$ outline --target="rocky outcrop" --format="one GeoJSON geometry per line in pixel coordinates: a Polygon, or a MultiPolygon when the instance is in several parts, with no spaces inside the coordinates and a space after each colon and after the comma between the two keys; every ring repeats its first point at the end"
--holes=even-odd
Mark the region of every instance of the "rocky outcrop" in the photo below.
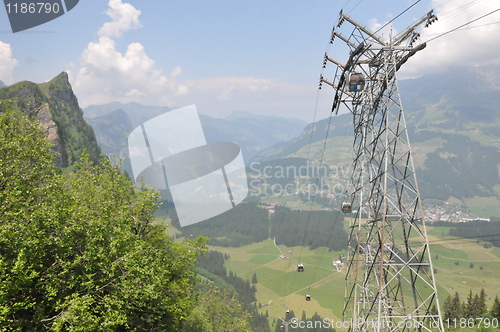
{"type": "Polygon", "coordinates": [[[53,145],[56,165],[61,168],[69,166],[81,157],[82,153],[86,152],[94,162],[98,162],[101,157],[93,129],[83,120],[83,113],[69,83],[67,74],[64,72],[48,82],[40,84],[24,81],[0,89],[0,100],[8,100],[16,107],[39,123],[46,133],[48,141],[53,145]]]}

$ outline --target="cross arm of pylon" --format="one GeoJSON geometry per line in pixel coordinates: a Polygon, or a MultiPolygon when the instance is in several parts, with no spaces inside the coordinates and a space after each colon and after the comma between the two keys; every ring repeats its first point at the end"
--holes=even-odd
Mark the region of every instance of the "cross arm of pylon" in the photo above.
{"type": "Polygon", "coordinates": [[[348,16],[344,14],[342,10],[341,9],[339,16],[339,20],[337,26],[338,27],[339,27],[346,21],[350,23],[356,27],[356,28],[364,33],[370,37],[379,44],[384,45],[384,42],[377,36],[371,32],[364,26],[361,25],[348,16]]]}
{"type": "Polygon", "coordinates": [[[334,30],[332,33],[332,36],[330,40],[330,44],[332,44],[335,38],[336,37],[337,37],[343,41],[348,45],[353,48],[356,48],[357,46],[357,45],[350,41],[342,34],[341,33],[334,30]]]}
{"type": "Polygon", "coordinates": [[[393,45],[397,46],[409,38],[413,39],[409,42],[412,43],[415,41],[414,38],[419,36],[419,34],[415,33],[415,29],[417,28],[425,22],[426,22],[425,27],[426,27],[430,26],[433,22],[437,21],[437,16],[433,14],[433,10],[431,10],[425,15],[419,19],[413,24],[407,28],[403,31],[397,36],[394,39],[393,45]]]}
{"type": "Polygon", "coordinates": [[[345,67],[345,65],[331,58],[325,52],[323,64],[323,68],[325,68],[327,63],[327,61],[331,62],[335,64],[341,68],[344,69],[345,67]]]}
{"type": "MultiPolygon", "coordinates": [[[[323,75],[320,75],[320,78],[319,89],[321,89],[322,85],[323,82],[329,85],[335,89],[336,91],[341,90],[340,88],[333,83],[323,77],[323,75]]],[[[340,91],[352,98],[354,98],[354,96],[350,93],[344,90],[340,91]]]]}

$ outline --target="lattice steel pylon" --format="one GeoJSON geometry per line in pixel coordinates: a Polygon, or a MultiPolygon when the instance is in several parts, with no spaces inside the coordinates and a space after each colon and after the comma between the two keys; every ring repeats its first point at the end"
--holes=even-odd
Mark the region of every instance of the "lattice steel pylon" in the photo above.
{"type": "Polygon", "coordinates": [[[331,44],[336,37],[350,48],[349,58],[345,64],[338,62],[325,53],[323,68],[333,63],[336,73],[331,81],[321,75],[320,86],[325,82],[336,90],[331,112],[338,113],[340,105],[344,105],[353,115],[354,130],[352,187],[350,229],[347,257],[348,265],[343,315],[344,327],[350,331],[444,331],[439,305],[431,257],[405,119],[395,72],[413,55],[424,48],[425,44],[414,45],[419,39],[418,29],[428,26],[438,18],[431,11],[399,34],[384,40],[341,12],[338,24],[332,31],[331,44]],[[348,36],[338,31],[343,23],[353,30],[348,36]]]}

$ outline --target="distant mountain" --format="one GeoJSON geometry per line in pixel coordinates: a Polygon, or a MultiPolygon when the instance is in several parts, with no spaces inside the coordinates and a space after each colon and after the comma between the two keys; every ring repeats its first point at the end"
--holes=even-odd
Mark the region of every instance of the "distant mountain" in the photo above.
{"type": "MultiPolygon", "coordinates": [[[[415,164],[417,168],[420,190],[423,197],[447,200],[452,196],[460,199],[464,202],[471,202],[475,196],[476,203],[485,207],[489,204],[493,207],[500,202],[500,180],[498,172],[500,166],[500,67],[460,67],[410,80],[401,80],[399,84],[415,164]],[[480,197],[490,197],[490,200],[480,200],[480,197]]],[[[347,165],[352,161],[352,150],[353,128],[351,114],[343,114],[307,126],[301,135],[289,141],[280,143],[269,149],[260,152],[254,156],[253,161],[266,162],[273,160],[281,160],[286,164],[286,158],[304,158],[308,156],[315,161],[321,159],[328,122],[331,121],[324,159],[325,163],[330,166],[347,165]]]]}
{"type": "Polygon", "coordinates": [[[210,142],[224,141],[236,143],[241,147],[245,161],[249,161],[251,157],[260,151],[267,149],[280,142],[289,140],[300,134],[307,122],[296,119],[273,116],[263,116],[240,112],[234,112],[236,113],[224,119],[212,118],[201,114],[200,119],[205,132],[206,139],[210,142]]]}
{"type": "Polygon", "coordinates": [[[58,167],[67,167],[80,158],[84,151],[89,154],[92,161],[96,162],[100,161],[100,150],[92,127],[87,124],[83,118],[83,113],[69,83],[67,73],[63,72],[49,82],[38,84],[32,82],[24,81],[8,86],[0,88],[0,100],[10,100],[14,106],[40,123],[46,132],[49,141],[53,144],[53,148],[56,153],[56,162],[58,167]]]}
{"type": "Polygon", "coordinates": [[[123,104],[119,102],[113,102],[103,105],[92,105],[87,107],[83,109],[85,119],[90,119],[103,116],[113,112],[119,109],[123,110],[127,115],[128,119],[134,128],[140,125],[148,120],[171,110],[167,107],[157,106],[147,106],[132,102],[127,104],[123,104]]]}
{"type": "Polygon", "coordinates": [[[3,81],[0,80],[0,88],[3,87],[5,87],[6,86],[3,81]]]}
{"type": "MultiPolygon", "coordinates": [[[[272,146],[279,142],[288,140],[300,134],[307,122],[296,119],[273,116],[265,116],[242,112],[236,112],[224,119],[214,118],[204,115],[200,115],[200,120],[203,127],[207,142],[218,142],[222,141],[236,143],[241,147],[244,159],[248,161],[256,153],[272,146]]],[[[135,103],[123,104],[115,102],[110,104],[89,106],[83,110],[86,120],[94,129],[97,139],[103,150],[109,156],[116,156],[124,160],[124,164],[128,164],[128,158],[127,143],[128,135],[133,129],[146,121],[171,110],[166,107],[146,106],[135,103]]]]}
{"type": "Polygon", "coordinates": [[[269,161],[289,157],[310,144],[314,144],[318,142],[323,142],[326,137],[328,128],[328,138],[345,136],[353,132],[352,119],[350,114],[343,114],[331,119],[324,119],[312,124],[306,126],[300,135],[288,141],[281,142],[269,149],[257,153],[252,159],[254,161],[269,161]]]}
{"type": "Polygon", "coordinates": [[[296,125],[304,127],[307,123],[301,120],[293,118],[285,118],[280,116],[276,116],[260,115],[248,112],[240,111],[234,111],[232,114],[225,118],[225,120],[230,121],[234,121],[240,119],[252,118],[254,119],[267,121],[271,119],[277,120],[280,121],[285,121],[288,123],[295,123],[296,125]]]}

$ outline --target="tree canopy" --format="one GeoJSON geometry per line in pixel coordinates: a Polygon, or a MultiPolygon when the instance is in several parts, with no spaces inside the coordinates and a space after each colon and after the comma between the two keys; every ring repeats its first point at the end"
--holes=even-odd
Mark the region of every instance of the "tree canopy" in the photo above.
{"type": "Polygon", "coordinates": [[[153,214],[156,208],[157,193],[147,189],[135,190],[129,179],[105,158],[100,165],[94,165],[86,155],[69,170],[61,171],[54,166],[54,157],[41,129],[21,113],[5,107],[6,111],[0,114],[0,330],[19,331],[178,331],[196,305],[194,294],[196,257],[205,249],[206,238],[200,238],[180,243],[169,241],[163,226],[155,222],[153,214]]]}

